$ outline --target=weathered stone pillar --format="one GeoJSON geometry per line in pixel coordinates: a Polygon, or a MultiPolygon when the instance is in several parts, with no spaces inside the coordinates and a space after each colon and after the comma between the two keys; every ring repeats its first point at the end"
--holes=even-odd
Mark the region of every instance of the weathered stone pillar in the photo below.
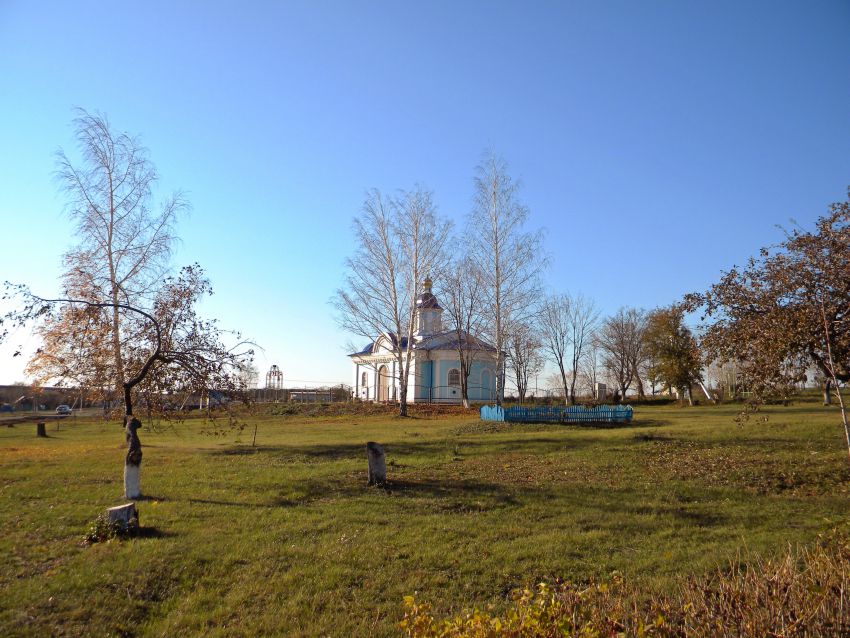
{"type": "Polygon", "coordinates": [[[120,524],[121,528],[126,531],[130,526],[132,521],[138,526],[138,513],[134,503],[130,503],[120,506],[112,507],[107,509],[107,517],[110,524],[116,523],[120,524]]]}
{"type": "Polygon", "coordinates": [[[374,442],[368,442],[366,445],[368,464],[368,485],[384,485],[386,482],[386,468],[384,447],[379,444],[374,442]]]}
{"type": "Polygon", "coordinates": [[[125,417],[126,425],[125,434],[128,445],[128,449],[125,461],[124,479],[125,493],[125,498],[137,498],[141,496],[140,487],[140,466],[142,459],[142,454],[141,443],[137,433],[138,428],[142,426],[139,420],[130,415],[125,417]]]}
{"type": "Polygon", "coordinates": [[[40,437],[45,437],[47,436],[46,431],[46,426],[45,422],[38,422],[37,425],[37,436],[40,437]]]}

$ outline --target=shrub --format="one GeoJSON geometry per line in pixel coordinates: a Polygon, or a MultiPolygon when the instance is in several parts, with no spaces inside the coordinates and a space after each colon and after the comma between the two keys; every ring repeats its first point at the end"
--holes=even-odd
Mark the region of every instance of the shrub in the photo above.
{"type": "Polygon", "coordinates": [[[128,538],[134,536],[138,533],[139,527],[137,518],[131,518],[128,524],[126,525],[119,521],[114,521],[110,522],[107,515],[104,513],[98,516],[90,525],[89,529],[83,539],[83,544],[90,544],[109,541],[116,538],[121,539],[128,538]]]}
{"type": "Polygon", "coordinates": [[[410,636],[417,638],[523,638],[629,636],[686,637],[778,636],[790,637],[850,635],[850,599],[848,595],[850,572],[850,542],[847,537],[832,534],[821,538],[812,548],[790,549],[777,559],[749,558],[704,577],[693,577],[680,581],[674,594],[643,595],[616,575],[608,582],[579,585],[564,582],[542,583],[535,588],[515,591],[507,610],[501,615],[477,609],[452,619],[435,619],[428,603],[419,603],[411,596],[405,597],[405,615],[399,626],[410,636]]]}

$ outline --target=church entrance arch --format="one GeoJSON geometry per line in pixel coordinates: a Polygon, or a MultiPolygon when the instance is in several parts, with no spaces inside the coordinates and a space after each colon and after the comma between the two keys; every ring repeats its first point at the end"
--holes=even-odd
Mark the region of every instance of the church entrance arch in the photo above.
{"type": "Polygon", "coordinates": [[[386,365],[382,365],[379,369],[378,374],[378,401],[383,401],[381,402],[389,401],[389,372],[386,365]]]}

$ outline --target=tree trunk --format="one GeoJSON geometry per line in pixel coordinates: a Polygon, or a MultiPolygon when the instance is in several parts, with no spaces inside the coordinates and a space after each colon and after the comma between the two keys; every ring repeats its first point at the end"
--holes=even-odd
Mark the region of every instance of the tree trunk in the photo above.
{"type": "Polygon", "coordinates": [[[462,398],[462,406],[467,409],[470,407],[468,395],[468,379],[470,372],[469,366],[464,362],[463,354],[459,352],[461,370],[460,368],[460,375],[462,398]]]}
{"type": "Polygon", "coordinates": [[[570,405],[571,398],[570,393],[570,389],[567,382],[565,371],[563,364],[559,360],[559,369],[561,377],[562,382],[562,386],[564,393],[564,397],[565,405],[570,405]]]}
{"type": "Polygon", "coordinates": [[[399,417],[408,417],[407,400],[407,391],[406,387],[400,388],[401,394],[399,398],[399,417]]]}
{"type": "Polygon", "coordinates": [[[504,360],[501,351],[497,352],[496,371],[496,393],[495,402],[497,406],[502,406],[502,400],[504,384],[504,360]]]}
{"type": "Polygon", "coordinates": [[[824,384],[823,393],[823,406],[831,406],[831,392],[830,394],[832,384],[831,379],[827,379],[824,384]]]}
{"type": "MultiPolygon", "coordinates": [[[[402,356],[400,352],[397,358],[398,374],[397,378],[399,391],[399,417],[408,417],[407,395],[408,375],[410,368],[410,357],[402,356]]],[[[412,338],[408,335],[408,344],[412,344],[412,338]]],[[[409,351],[411,346],[407,346],[409,351]]]]}
{"type": "Polygon", "coordinates": [[[142,453],[141,444],[137,431],[141,426],[140,421],[131,415],[133,414],[128,414],[125,418],[125,435],[128,445],[128,450],[125,459],[124,481],[126,498],[137,498],[141,496],[140,485],[140,466],[142,459],[142,453]]]}

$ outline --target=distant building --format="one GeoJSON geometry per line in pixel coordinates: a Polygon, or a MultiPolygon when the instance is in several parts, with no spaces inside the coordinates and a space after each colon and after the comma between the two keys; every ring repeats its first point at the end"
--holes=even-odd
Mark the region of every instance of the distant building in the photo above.
{"type": "MultiPolygon", "coordinates": [[[[408,344],[406,336],[401,337],[400,345],[403,351],[412,346],[412,356],[409,374],[407,401],[411,403],[461,403],[460,364],[456,347],[458,336],[454,330],[444,330],[442,324],[442,309],[432,291],[432,281],[426,277],[422,293],[417,300],[413,344],[408,344]]],[[[380,335],[358,352],[349,355],[353,363],[354,383],[354,395],[365,401],[396,402],[400,399],[396,357],[393,350],[399,339],[393,332],[387,332],[380,335]]],[[[479,402],[494,401],[496,397],[496,348],[473,335],[463,332],[461,338],[476,350],[468,381],[469,401],[479,402]]]]}

